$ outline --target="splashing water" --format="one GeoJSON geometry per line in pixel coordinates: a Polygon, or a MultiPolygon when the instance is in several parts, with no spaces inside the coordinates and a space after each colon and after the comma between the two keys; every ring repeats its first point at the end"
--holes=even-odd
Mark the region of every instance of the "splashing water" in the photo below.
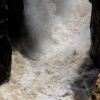
{"type": "Polygon", "coordinates": [[[46,53],[53,53],[54,51],[58,51],[58,49],[62,49],[60,51],[64,50],[68,51],[69,47],[72,47],[73,49],[78,48],[83,49],[85,45],[90,45],[89,32],[90,10],[89,3],[88,5],[87,1],[83,1],[79,0],[76,2],[73,0],[40,0],[26,0],[25,3],[25,15],[27,24],[27,28],[30,35],[32,42],[33,40],[33,45],[30,46],[34,48],[35,49],[30,49],[33,51],[31,52],[46,53]],[[80,42],[80,44],[78,44],[78,42],[79,40],[80,42]],[[80,41],[82,37],[82,40],[84,41],[80,41]],[[80,46],[81,45],[83,46],[80,46]]]}
{"type": "Polygon", "coordinates": [[[96,78],[98,71],[97,69],[93,69],[91,68],[92,64],[90,59],[88,55],[88,51],[90,46],[90,35],[89,28],[91,7],[88,1],[86,0],[76,0],[78,1],[72,0],[25,0],[24,3],[25,7],[24,11],[25,15],[26,25],[28,32],[28,38],[24,43],[24,48],[21,49],[25,49],[30,57],[35,59],[34,60],[30,60],[23,57],[22,56],[18,51],[14,51],[13,53],[12,70],[12,75],[11,79],[9,83],[2,86],[1,88],[1,92],[2,98],[9,100],[80,100],[80,98],[82,98],[81,100],[88,100],[88,95],[90,95],[90,91],[92,90],[94,86],[94,82],[96,78]],[[5,94],[6,91],[6,96],[5,94]]]}

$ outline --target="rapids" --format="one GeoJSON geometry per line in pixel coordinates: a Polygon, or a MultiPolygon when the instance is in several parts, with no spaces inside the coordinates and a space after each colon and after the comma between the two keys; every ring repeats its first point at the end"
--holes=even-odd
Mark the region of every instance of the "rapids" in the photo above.
{"type": "Polygon", "coordinates": [[[98,69],[92,68],[92,62],[88,55],[90,46],[90,31],[89,27],[90,20],[91,6],[88,0],[33,0],[24,0],[24,4],[25,8],[24,10],[25,18],[25,22],[27,30],[27,37],[25,37],[19,45],[18,47],[19,51],[14,50],[13,53],[12,58],[13,56],[12,63],[12,73],[10,82],[5,84],[1,86],[0,93],[0,100],[88,100],[88,96],[92,93],[91,92],[95,85],[95,81],[97,77],[98,71],[98,69]],[[22,54],[18,51],[24,52],[29,56],[27,57],[22,55],[22,54]]]}

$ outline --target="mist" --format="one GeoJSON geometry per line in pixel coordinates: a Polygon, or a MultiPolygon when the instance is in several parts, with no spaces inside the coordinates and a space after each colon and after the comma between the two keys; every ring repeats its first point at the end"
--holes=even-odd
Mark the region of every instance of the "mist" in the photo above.
{"type": "MultiPolygon", "coordinates": [[[[76,3],[74,0],[54,0],[26,0],[24,1],[25,9],[24,9],[26,25],[28,33],[28,42],[31,42],[27,44],[30,45],[30,49],[31,53],[37,52],[40,53],[47,53],[51,51],[53,52],[54,50],[62,45],[64,46],[70,44],[71,41],[73,41],[73,45],[78,42],[74,39],[72,39],[76,37],[79,39],[80,37],[75,36],[80,33],[81,34],[79,31],[81,30],[80,28],[82,27],[81,22],[80,22],[83,17],[83,22],[84,20],[88,21],[88,25],[89,23],[89,18],[85,19],[84,18],[85,15],[88,14],[90,8],[88,6],[88,2],[87,5],[85,3],[87,2],[85,1],[78,0],[76,3]],[[80,3],[77,3],[78,2],[80,3]]],[[[89,35],[89,30],[88,33],[89,35]]],[[[87,36],[86,37],[87,39],[87,36]]],[[[85,43],[85,40],[84,41],[85,43]]]]}
{"type": "MultiPolygon", "coordinates": [[[[94,68],[93,69],[93,64],[89,56],[89,51],[91,42],[90,37],[90,25],[91,7],[90,3],[86,0],[76,0],[78,1],[72,0],[24,0],[24,15],[25,19],[24,23],[25,25],[23,33],[23,37],[20,38],[17,47],[18,50],[13,51],[12,60],[12,75],[11,80],[8,85],[4,86],[2,86],[2,91],[6,90],[7,94],[6,96],[2,96],[6,99],[9,96],[8,100],[15,100],[12,98],[16,97],[20,100],[81,100],[88,100],[88,98],[91,94],[92,89],[93,90],[97,76],[98,72],[98,69],[94,68]],[[23,54],[29,56],[23,56],[23,54]],[[13,89],[15,91],[9,91],[13,89]],[[27,58],[29,57],[33,59],[31,59],[27,58]],[[16,86],[13,88],[11,87],[16,86]]],[[[5,92],[2,92],[3,95],[5,95],[5,92]]]]}

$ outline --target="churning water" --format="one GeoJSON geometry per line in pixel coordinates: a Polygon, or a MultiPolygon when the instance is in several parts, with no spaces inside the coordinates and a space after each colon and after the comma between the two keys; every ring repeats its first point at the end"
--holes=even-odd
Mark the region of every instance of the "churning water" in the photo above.
{"type": "MultiPolygon", "coordinates": [[[[26,0],[25,3],[25,14],[27,26],[28,31],[30,35],[30,39],[34,42],[33,43],[34,52],[49,53],[53,53],[55,50],[56,52],[60,50],[62,51],[64,50],[67,52],[70,51],[70,53],[74,50],[78,48],[79,49],[84,49],[84,46],[87,45],[88,47],[89,43],[89,31],[90,11],[90,7],[89,3],[85,0],[86,1],[79,0],[76,2],[73,0],[26,0]],[[71,52],[69,49],[71,46],[71,52]]],[[[33,49],[32,50],[33,52],[33,49]]]]}
{"type": "Polygon", "coordinates": [[[94,88],[94,84],[97,76],[98,70],[96,69],[92,69],[92,63],[88,55],[90,44],[90,33],[89,28],[90,18],[91,6],[88,1],[89,0],[25,0],[24,3],[25,7],[24,11],[25,17],[25,21],[27,29],[27,38],[23,39],[23,43],[20,43],[20,49],[24,49],[26,53],[30,56],[31,60],[24,58],[18,51],[14,51],[13,53],[12,70],[12,76],[10,82],[1,87],[1,92],[2,98],[9,100],[88,100],[88,96],[90,95],[90,91],[94,88]],[[5,94],[6,91],[6,96],[5,94]]]}

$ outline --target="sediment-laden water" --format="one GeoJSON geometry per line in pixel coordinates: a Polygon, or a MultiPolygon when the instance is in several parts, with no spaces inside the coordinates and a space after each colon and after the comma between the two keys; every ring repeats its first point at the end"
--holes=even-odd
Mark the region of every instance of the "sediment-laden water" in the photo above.
{"type": "Polygon", "coordinates": [[[26,58],[18,51],[13,51],[13,53],[12,58],[13,56],[12,65],[12,71],[11,80],[7,83],[1,86],[0,91],[0,100],[88,100],[88,96],[90,95],[90,91],[93,89],[96,77],[97,77],[98,69],[92,69],[92,63],[89,57],[88,52],[89,54],[90,40],[90,31],[89,27],[90,19],[91,7],[90,3],[86,0],[76,0],[78,1],[72,0],[25,0],[24,3],[25,7],[24,11],[25,17],[25,25],[26,23],[28,37],[24,39],[23,39],[22,43],[18,44],[21,51],[25,51],[30,59],[26,57],[26,58]]]}

